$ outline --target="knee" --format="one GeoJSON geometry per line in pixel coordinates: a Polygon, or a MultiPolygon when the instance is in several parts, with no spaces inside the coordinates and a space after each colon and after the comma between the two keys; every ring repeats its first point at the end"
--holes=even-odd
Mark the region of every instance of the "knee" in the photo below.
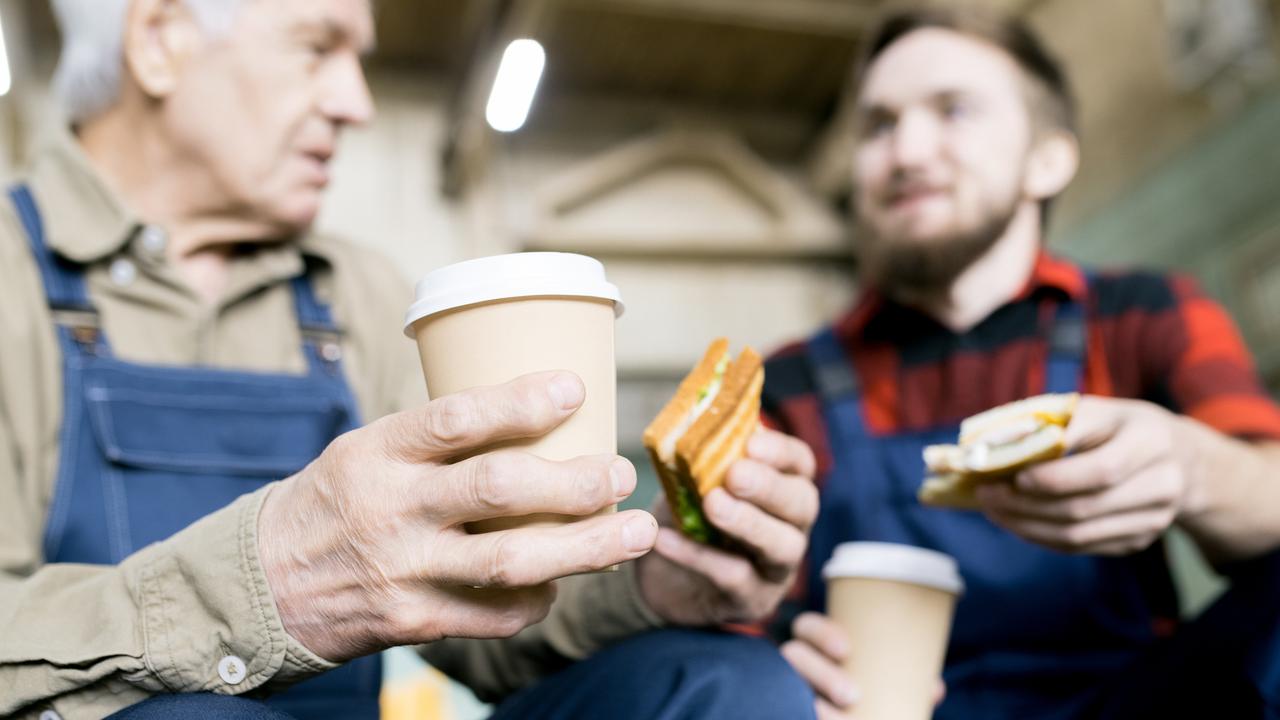
{"type": "Polygon", "coordinates": [[[290,716],[272,709],[261,703],[237,697],[207,694],[178,694],[157,696],[111,715],[107,720],[206,720],[213,718],[236,720],[292,720],[290,716]]]}
{"type": "Polygon", "coordinates": [[[659,634],[652,640],[665,644],[665,649],[655,658],[657,662],[649,670],[673,689],[674,695],[691,700],[706,713],[697,717],[752,718],[799,718],[814,717],[814,696],[807,684],[786,661],[773,645],[763,640],[730,634],[688,631],[673,631],[659,634]]]}

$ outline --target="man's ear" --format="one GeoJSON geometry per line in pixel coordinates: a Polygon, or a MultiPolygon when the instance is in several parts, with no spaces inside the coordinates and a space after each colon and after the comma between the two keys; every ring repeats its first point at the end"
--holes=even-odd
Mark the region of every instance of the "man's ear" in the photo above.
{"type": "Polygon", "coordinates": [[[1073,133],[1065,130],[1056,129],[1040,134],[1035,141],[1028,159],[1027,171],[1024,180],[1024,191],[1031,199],[1044,200],[1057,196],[1064,190],[1074,177],[1079,167],[1080,158],[1078,141],[1073,133]]]}
{"type": "Polygon", "coordinates": [[[123,52],[126,70],[144,94],[153,98],[164,98],[175,88],[183,66],[203,41],[203,34],[195,19],[182,0],[132,0],[126,21],[123,52]]]}

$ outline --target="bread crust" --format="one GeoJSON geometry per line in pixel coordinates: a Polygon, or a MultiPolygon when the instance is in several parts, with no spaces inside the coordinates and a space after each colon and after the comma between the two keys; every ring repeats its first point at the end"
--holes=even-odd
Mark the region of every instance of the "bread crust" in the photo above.
{"type": "Polygon", "coordinates": [[[709,346],[701,359],[682,381],[671,399],[645,429],[642,439],[645,446],[656,452],[663,440],[684,418],[697,403],[699,391],[714,379],[716,365],[728,354],[729,346],[727,338],[717,338],[709,346]]]}
{"type": "Polygon", "coordinates": [[[955,509],[975,510],[979,508],[976,496],[976,489],[979,483],[976,479],[957,473],[938,475],[932,475],[926,478],[918,493],[919,500],[927,506],[955,509]]]}
{"type": "Polygon", "coordinates": [[[719,393],[708,409],[676,443],[676,459],[682,475],[691,477],[699,496],[703,497],[715,488],[722,485],[729,465],[744,454],[746,441],[758,426],[761,393],[764,375],[762,358],[753,350],[747,347],[727,369],[719,393]]]}
{"type": "MultiPolygon", "coordinates": [[[[700,400],[700,391],[713,381],[716,367],[728,351],[728,340],[721,338],[713,342],[700,362],[681,383],[672,399],[646,428],[642,438],[675,518],[682,519],[679,497],[701,516],[701,500],[713,489],[723,485],[729,466],[745,454],[746,443],[759,425],[760,397],[764,379],[763,360],[757,352],[747,346],[725,369],[718,392],[707,408],[676,441],[672,458],[663,457],[662,443],[686,418],[700,400]]],[[[705,540],[719,544],[724,542],[708,524],[705,540]]]]}

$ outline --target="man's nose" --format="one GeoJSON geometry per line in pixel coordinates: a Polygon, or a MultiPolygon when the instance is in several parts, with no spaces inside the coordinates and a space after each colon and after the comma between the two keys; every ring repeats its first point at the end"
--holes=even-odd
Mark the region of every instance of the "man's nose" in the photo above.
{"type": "Polygon", "coordinates": [[[342,58],[333,67],[325,86],[320,108],[325,117],[337,123],[347,125],[363,125],[371,121],[375,113],[372,96],[359,57],[353,53],[342,58]]]}
{"type": "Polygon", "coordinates": [[[918,110],[906,112],[899,120],[892,138],[892,153],[895,166],[909,168],[918,167],[932,160],[940,150],[941,140],[941,127],[936,118],[931,117],[929,113],[918,110]]]}

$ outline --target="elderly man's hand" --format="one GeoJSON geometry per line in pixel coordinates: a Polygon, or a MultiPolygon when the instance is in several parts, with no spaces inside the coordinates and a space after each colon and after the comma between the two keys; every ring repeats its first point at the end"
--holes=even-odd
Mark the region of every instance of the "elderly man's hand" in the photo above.
{"type": "Polygon", "coordinates": [[[750,439],[747,457],[736,462],[730,469],[725,489],[716,489],[704,499],[704,510],[710,522],[742,546],[748,555],[735,554],[694,542],[675,529],[664,501],[660,499],[655,512],[664,526],[659,532],[655,551],[638,561],[638,579],[644,599],[657,614],[672,623],[692,626],[760,620],[773,612],[792,585],[807,547],[808,534],[818,513],[818,493],[812,479],[815,471],[814,455],[803,441],[763,428],[750,439]]]}
{"type": "Polygon", "coordinates": [[[1066,432],[1066,445],[1072,454],[1060,460],[1044,463],[1021,473],[1013,484],[997,483],[978,488],[978,498],[986,514],[994,522],[1027,539],[1066,552],[1118,555],[1136,552],[1152,544],[1177,518],[1189,489],[1183,447],[1190,444],[1180,441],[1183,420],[1165,409],[1143,401],[1083,397],[1066,432]]]}
{"type": "Polygon", "coordinates": [[[641,510],[606,515],[556,527],[524,528],[469,535],[466,522],[544,512],[584,516],[628,497],[635,488],[635,470],[625,459],[610,455],[551,462],[517,450],[499,450],[456,461],[501,441],[540,436],[560,424],[580,406],[585,390],[575,375],[561,372],[530,375],[501,386],[481,388],[438,399],[420,408],[394,415],[336,439],[312,465],[272,489],[258,518],[261,560],[286,629],[313,652],[332,661],[342,661],[392,646],[430,642],[446,637],[506,637],[544,618],[554,597],[552,579],[602,569],[640,556],[652,549],[658,528],[653,517],[641,510]]]}

